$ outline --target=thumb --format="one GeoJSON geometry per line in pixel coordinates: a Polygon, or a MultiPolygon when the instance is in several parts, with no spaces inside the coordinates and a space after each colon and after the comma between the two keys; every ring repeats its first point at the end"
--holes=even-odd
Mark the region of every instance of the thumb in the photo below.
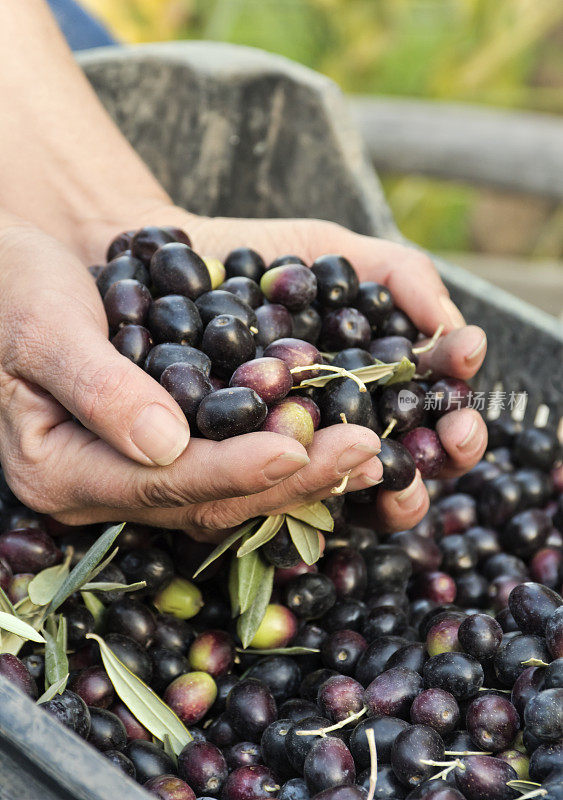
{"type": "Polygon", "coordinates": [[[123,454],[143,464],[164,466],[173,463],[186,448],[190,437],[189,425],[181,409],[163,387],[127,358],[118,353],[95,323],[81,317],[74,326],[57,327],[52,337],[46,335],[38,345],[43,352],[32,354],[34,365],[30,379],[47,390],[86,427],[123,454]],[[51,344],[57,342],[56,348],[51,344]]]}

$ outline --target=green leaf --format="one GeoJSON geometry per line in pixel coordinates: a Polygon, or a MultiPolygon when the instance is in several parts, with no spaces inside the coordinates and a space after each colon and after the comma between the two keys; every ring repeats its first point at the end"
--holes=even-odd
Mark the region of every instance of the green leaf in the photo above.
{"type": "Polygon", "coordinates": [[[31,625],[11,613],[0,611],[0,628],[25,640],[33,641],[38,643],[45,644],[45,639],[31,625]]]}
{"type": "Polygon", "coordinates": [[[51,602],[51,601],[64,582],[68,575],[69,569],[67,562],[46,569],[38,573],[31,581],[28,587],[28,595],[31,602],[37,606],[44,606],[51,602]]]}
{"type": "Polygon", "coordinates": [[[116,547],[111,553],[92,570],[88,577],[88,581],[93,581],[113,560],[119,551],[119,547],[116,547]]]}
{"type": "Polygon", "coordinates": [[[41,695],[37,701],[37,704],[41,704],[45,703],[54,698],[56,694],[61,694],[65,690],[69,676],[69,672],[60,679],[60,680],[53,684],[41,695]]]}
{"type": "Polygon", "coordinates": [[[238,528],[222,541],[202,563],[193,575],[194,579],[200,574],[212,563],[224,553],[237,541],[244,536],[251,532],[258,523],[261,518],[257,518],[238,528]]]}
{"type": "Polygon", "coordinates": [[[0,586],[0,610],[12,615],[17,616],[17,612],[15,611],[14,607],[4,590],[0,586]]]}
{"type": "Polygon", "coordinates": [[[82,559],[72,570],[56,593],[49,606],[48,613],[52,613],[72,594],[93,578],[93,573],[123,528],[124,522],[109,528],[96,540],[82,559]]]}
{"type": "Polygon", "coordinates": [[[318,531],[309,525],[294,518],[288,517],[287,522],[290,535],[294,544],[302,559],[306,564],[311,565],[315,563],[319,560],[321,552],[318,531]]]}
{"type": "Polygon", "coordinates": [[[99,630],[101,627],[105,613],[105,606],[97,596],[90,592],[83,589],[81,593],[82,598],[86,607],[90,612],[94,618],[95,630],[99,630]]]}
{"type": "Polygon", "coordinates": [[[257,549],[272,539],[280,529],[286,517],[282,514],[278,515],[268,516],[253,535],[247,537],[237,552],[237,558],[241,558],[257,549]]]}
{"type": "Polygon", "coordinates": [[[320,649],[296,646],[294,647],[286,647],[263,649],[253,648],[249,651],[243,648],[236,648],[237,652],[244,653],[249,652],[253,655],[283,655],[294,656],[312,654],[317,654],[321,652],[320,649]]]}
{"type": "Polygon", "coordinates": [[[237,631],[242,643],[243,648],[247,648],[254,637],[264,617],[266,610],[271,598],[274,574],[274,566],[269,566],[264,568],[263,576],[257,588],[257,591],[251,606],[239,617],[237,624],[237,631]]]}
{"type": "Polygon", "coordinates": [[[416,372],[416,367],[408,358],[404,357],[401,360],[396,366],[393,372],[379,381],[381,385],[389,385],[394,383],[410,381],[416,372]]]}
{"type": "Polygon", "coordinates": [[[172,760],[176,768],[178,767],[177,760],[177,755],[174,751],[171,739],[169,734],[164,734],[162,741],[164,751],[172,760]]]}
{"type": "Polygon", "coordinates": [[[192,736],[174,712],[144,683],[121,662],[102,638],[94,634],[88,634],[86,638],[93,639],[98,642],[104,667],[119,697],[139,722],[145,727],[160,741],[164,741],[164,737],[168,736],[174,753],[178,755],[185,745],[192,741],[192,736]]]}
{"type": "Polygon", "coordinates": [[[67,644],[67,627],[66,618],[61,615],[57,626],[54,616],[49,617],[45,626],[45,686],[47,690],[52,685],[58,683],[69,671],[69,664],[66,652],[67,644]]]}
{"type": "Polygon", "coordinates": [[[306,523],[321,531],[328,532],[332,532],[334,528],[334,521],[330,512],[326,506],[321,502],[306,504],[287,512],[289,516],[306,523]]]}
{"type": "Polygon", "coordinates": [[[231,606],[231,613],[233,618],[239,614],[240,608],[238,598],[238,570],[240,562],[235,557],[231,562],[228,583],[228,588],[231,606]]]}
{"type": "Polygon", "coordinates": [[[146,581],[140,581],[132,584],[124,584],[117,582],[88,582],[82,586],[82,591],[93,592],[108,592],[118,590],[125,592],[130,592],[137,591],[146,587],[146,581]]]}
{"type": "Polygon", "coordinates": [[[244,613],[252,604],[262,582],[266,568],[264,563],[259,555],[258,551],[254,551],[236,561],[238,561],[238,600],[240,613],[244,613]]]}

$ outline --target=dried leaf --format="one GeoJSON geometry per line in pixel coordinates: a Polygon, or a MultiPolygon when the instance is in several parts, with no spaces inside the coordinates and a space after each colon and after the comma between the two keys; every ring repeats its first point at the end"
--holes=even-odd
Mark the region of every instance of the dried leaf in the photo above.
{"type": "Polygon", "coordinates": [[[253,535],[247,537],[237,552],[237,558],[241,558],[257,549],[272,539],[280,529],[285,519],[285,514],[268,516],[253,535]]]}
{"type": "Polygon", "coordinates": [[[31,625],[11,613],[0,611],[0,629],[16,635],[22,639],[44,644],[46,640],[31,625]]]}
{"type": "Polygon", "coordinates": [[[306,523],[321,531],[328,532],[332,532],[334,528],[334,521],[330,512],[326,506],[321,502],[306,504],[287,512],[287,515],[306,523]]]}
{"type": "Polygon", "coordinates": [[[243,648],[247,648],[254,637],[264,617],[266,610],[271,598],[274,574],[274,566],[264,567],[263,576],[259,583],[257,591],[251,606],[239,617],[237,624],[237,631],[242,643],[243,648]]]}
{"type": "Polygon", "coordinates": [[[193,579],[200,574],[212,563],[222,555],[237,541],[252,531],[259,522],[261,518],[257,518],[238,528],[234,531],[215,548],[212,552],[202,563],[193,575],[193,579]]]}
{"type": "Polygon", "coordinates": [[[317,530],[309,525],[294,518],[288,517],[287,522],[290,535],[294,544],[302,559],[306,564],[311,565],[317,562],[321,555],[319,535],[317,530]]]}
{"type": "Polygon", "coordinates": [[[102,638],[94,634],[88,634],[86,638],[93,639],[98,642],[104,667],[119,697],[139,722],[145,727],[160,741],[164,741],[164,737],[168,736],[173,750],[176,755],[192,740],[192,736],[174,712],[144,683],[121,662],[102,638]]]}
{"type": "Polygon", "coordinates": [[[93,578],[96,569],[115,540],[124,527],[124,522],[109,528],[96,540],[82,559],[72,570],[55,595],[49,606],[48,613],[52,613],[72,594],[93,578]]]}

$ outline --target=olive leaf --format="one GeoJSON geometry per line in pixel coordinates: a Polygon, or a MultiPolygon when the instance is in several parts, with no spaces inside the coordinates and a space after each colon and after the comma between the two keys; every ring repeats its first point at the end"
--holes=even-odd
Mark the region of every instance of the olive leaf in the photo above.
{"type": "Polygon", "coordinates": [[[46,621],[44,633],[45,637],[45,685],[46,691],[52,685],[58,683],[69,671],[69,664],[66,651],[67,647],[67,625],[66,618],[60,614],[58,626],[54,616],[50,616],[46,621]]]}
{"type": "Polygon", "coordinates": [[[254,551],[237,560],[238,564],[237,576],[238,584],[238,601],[240,613],[243,613],[251,606],[263,580],[266,567],[258,551],[254,551]]]}
{"type": "Polygon", "coordinates": [[[272,539],[280,529],[285,519],[285,514],[268,516],[253,535],[247,537],[237,552],[237,558],[241,558],[257,549],[272,539]]]}
{"type": "Polygon", "coordinates": [[[88,582],[81,587],[81,590],[89,592],[100,592],[102,593],[117,590],[124,592],[130,592],[137,591],[146,587],[146,581],[141,581],[130,584],[124,584],[117,582],[97,582],[88,582]]]}
{"type": "Polygon", "coordinates": [[[17,613],[7,595],[4,590],[0,586],[0,611],[3,611],[14,616],[17,616],[17,613]]]}
{"type": "Polygon", "coordinates": [[[334,528],[334,521],[330,512],[326,506],[321,502],[313,502],[315,503],[306,504],[287,512],[288,516],[306,523],[319,530],[327,532],[332,532],[334,528]]]}
{"type": "Polygon", "coordinates": [[[37,606],[44,606],[49,604],[67,577],[69,572],[69,560],[65,560],[65,562],[43,570],[34,576],[28,586],[28,596],[31,602],[37,606]]]}
{"type": "Polygon", "coordinates": [[[90,592],[81,589],[81,595],[85,605],[92,615],[94,619],[95,630],[99,630],[102,624],[105,611],[105,606],[97,596],[90,592]]]}
{"type": "Polygon", "coordinates": [[[164,751],[172,760],[177,770],[177,755],[174,750],[169,734],[165,733],[163,736],[162,741],[164,751]]]}
{"type": "Polygon", "coordinates": [[[410,381],[413,377],[416,371],[416,367],[414,363],[410,361],[407,357],[403,357],[391,374],[379,380],[381,385],[390,385],[394,383],[410,381]]]}
{"type": "Polygon", "coordinates": [[[231,605],[231,613],[233,618],[239,614],[240,609],[238,597],[238,577],[239,559],[232,559],[230,567],[228,582],[228,588],[231,605]]]}
{"type": "Polygon", "coordinates": [[[236,648],[236,652],[243,653],[249,652],[253,655],[281,655],[294,656],[312,654],[317,654],[321,652],[319,649],[305,647],[296,646],[292,647],[269,648],[265,649],[253,648],[249,651],[243,648],[236,648]]]}
{"type": "Polygon", "coordinates": [[[127,668],[116,656],[103,639],[95,634],[89,633],[86,638],[95,640],[99,645],[103,664],[117,694],[138,721],[160,741],[164,741],[164,737],[168,736],[172,748],[176,756],[192,740],[192,736],[175,713],[159,698],[157,694],[127,668]]]}
{"type": "Polygon", "coordinates": [[[290,535],[295,546],[301,558],[306,564],[311,565],[317,562],[321,555],[319,535],[317,530],[310,525],[294,518],[288,517],[287,522],[290,535]]]}
{"type": "Polygon", "coordinates": [[[69,677],[69,672],[60,679],[60,680],[53,684],[41,695],[37,701],[37,704],[42,704],[47,702],[54,698],[56,694],[62,694],[66,687],[69,677]]]}
{"type": "Polygon", "coordinates": [[[72,594],[93,578],[97,574],[96,569],[117,537],[124,527],[124,522],[107,529],[92,545],[84,556],[72,570],[54,596],[48,608],[48,614],[52,613],[72,594]]]}
{"type": "Polygon", "coordinates": [[[45,643],[45,639],[28,623],[11,613],[0,611],[0,629],[1,629],[17,636],[24,640],[32,641],[43,644],[45,643]]]}
{"type": "Polygon", "coordinates": [[[263,567],[263,574],[252,603],[247,609],[239,618],[237,624],[237,632],[242,643],[243,648],[247,648],[254,637],[262,621],[271,598],[274,574],[274,566],[263,567]]]}
{"type": "Polygon", "coordinates": [[[200,574],[212,563],[222,555],[237,541],[252,531],[259,522],[261,518],[255,518],[244,525],[238,528],[223,540],[201,564],[192,577],[195,578],[200,574]]]}

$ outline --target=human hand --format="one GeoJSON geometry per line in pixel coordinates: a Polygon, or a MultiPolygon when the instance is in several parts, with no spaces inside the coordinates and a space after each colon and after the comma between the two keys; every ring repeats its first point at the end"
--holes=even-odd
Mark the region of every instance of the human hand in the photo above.
{"type": "Polygon", "coordinates": [[[220,442],[190,438],[186,420],[177,404],[158,383],[115,350],[109,341],[104,309],[97,288],[81,261],[50,237],[28,225],[0,217],[0,459],[9,484],[23,503],[68,524],[123,520],[186,530],[198,539],[257,516],[326,497],[351,469],[350,491],[378,483],[383,469],[375,456],[379,448],[378,436],[364,427],[338,425],[319,432],[308,454],[297,441],[275,434],[258,432],[220,442]]]}
{"type": "MultiPolygon", "coordinates": [[[[165,224],[178,226],[188,232],[197,252],[222,259],[235,247],[248,246],[259,252],[267,263],[280,255],[290,253],[300,256],[308,264],[324,253],[341,253],[349,259],[363,280],[374,280],[387,286],[391,291],[398,307],[405,311],[424,335],[431,336],[440,324],[444,324],[444,334],[433,349],[420,357],[419,370],[423,373],[429,369],[437,376],[447,375],[468,381],[477,371],[485,358],[487,342],[484,330],[472,325],[467,326],[460,312],[453,303],[430,258],[416,249],[392,242],[356,234],[336,224],[315,220],[256,220],[198,217],[176,207],[166,206],[151,211],[148,217],[125,221],[103,232],[106,243],[119,230],[144,224],[165,224]]],[[[440,477],[453,477],[465,473],[479,461],[486,447],[487,437],[486,425],[477,410],[467,408],[447,413],[438,420],[436,428],[449,459],[440,477]]],[[[418,472],[413,483],[401,492],[378,491],[377,526],[389,530],[405,529],[413,526],[428,510],[429,498],[418,472]]]]}

